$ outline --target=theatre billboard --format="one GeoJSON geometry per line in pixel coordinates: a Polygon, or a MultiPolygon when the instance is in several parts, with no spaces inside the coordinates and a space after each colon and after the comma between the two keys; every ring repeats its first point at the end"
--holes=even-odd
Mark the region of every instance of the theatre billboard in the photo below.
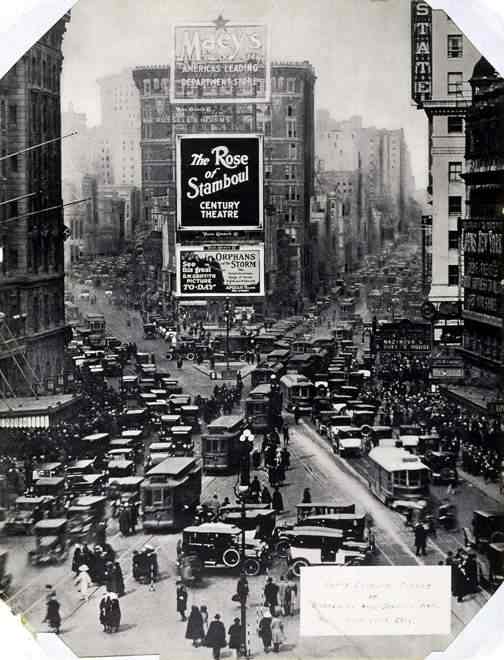
{"type": "Polygon", "coordinates": [[[222,134],[196,134],[178,135],[176,144],[177,204],[177,226],[180,231],[260,231],[263,227],[263,147],[262,136],[250,134],[222,134]]]}
{"type": "Polygon", "coordinates": [[[264,248],[262,244],[241,245],[225,244],[219,245],[177,246],[176,256],[177,264],[177,296],[182,297],[193,297],[204,298],[213,297],[264,296],[264,248]]]}
{"type": "Polygon", "coordinates": [[[209,23],[183,24],[174,26],[173,39],[173,55],[171,85],[171,99],[173,104],[190,103],[198,102],[203,103],[268,103],[270,96],[269,51],[267,25],[249,24],[235,24],[220,17],[209,23]]]}

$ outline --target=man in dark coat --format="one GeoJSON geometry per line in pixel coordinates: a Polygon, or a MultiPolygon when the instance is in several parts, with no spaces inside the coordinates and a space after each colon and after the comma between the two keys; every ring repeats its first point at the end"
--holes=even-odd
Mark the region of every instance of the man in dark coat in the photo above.
{"type": "Polygon", "coordinates": [[[271,504],[272,498],[271,500],[271,495],[267,487],[265,486],[264,485],[261,495],[261,502],[264,504],[271,504]]]}
{"type": "Polygon", "coordinates": [[[105,593],[100,601],[99,608],[99,620],[102,626],[104,632],[111,632],[110,623],[110,592],[105,593]]]}
{"type": "Polygon", "coordinates": [[[418,523],[415,527],[414,531],[415,537],[415,548],[417,556],[421,555],[426,556],[426,551],[427,531],[422,523],[418,523]]]}
{"type": "Polygon", "coordinates": [[[61,624],[60,605],[56,597],[55,592],[51,592],[48,597],[46,604],[46,615],[44,621],[48,623],[50,627],[54,630],[56,634],[59,634],[61,624]]]}
{"type": "Polygon", "coordinates": [[[258,478],[257,475],[255,475],[250,485],[250,492],[254,497],[258,499],[260,494],[261,486],[260,488],[260,483],[258,478]]]}
{"type": "Polygon", "coordinates": [[[121,534],[125,536],[129,535],[131,528],[131,517],[130,513],[129,508],[125,507],[121,507],[119,515],[119,526],[121,534]]]}
{"type": "Polygon", "coordinates": [[[273,507],[277,513],[281,513],[282,512],[284,507],[283,504],[283,498],[277,486],[273,494],[272,503],[273,507]]]}
{"type": "Polygon", "coordinates": [[[180,581],[178,581],[177,584],[176,596],[177,600],[177,612],[180,613],[182,621],[186,621],[186,617],[185,613],[187,608],[187,600],[188,596],[186,588],[184,584],[180,581]]]}
{"type": "Polygon", "coordinates": [[[262,640],[264,648],[265,653],[268,653],[270,649],[272,643],[271,616],[269,612],[265,612],[262,618],[259,623],[259,631],[258,633],[262,640]]]}
{"type": "Polygon", "coordinates": [[[265,606],[270,608],[272,616],[275,614],[276,607],[278,606],[278,596],[279,588],[277,584],[273,582],[273,578],[268,576],[267,582],[264,588],[265,606]]]}
{"type": "Polygon", "coordinates": [[[249,592],[249,588],[248,581],[245,575],[241,575],[237,583],[236,593],[237,593],[239,600],[240,604],[246,604],[249,592]]]}
{"type": "Polygon", "coordinates": [[[83,555],[82,550],[80,545],[76,545],[75,548],[72,560],[72,570],[75,574],[76,577],[79,572],[79,567],[87,562],[83,560],[83,555]]]}
{"type": "Polygon", "coordinates": [[[467,584],[467,590],[469,594],[473,594],[479,592],[478,569],[478,565],[475,556],[472,552],[467,558],[464,564],[464,571],[466,576],[467,584]]]}
{"type": "Polygon", "coordinates": [[[235,650],[236,654],[236,658],[240,658],[240,651],[242,643],[242,627],[240,621],[240,619],[236,617],[233,623],[230,627],[228,631],[229,639],[229,648],[235,650]]]}
{"type": "Polygon", "coordinates": [[[220,650],[226,646],[226,633],[224,625],[220,620],[220,615],[216,614],[213,621],[210,624],[205,639],[205,646],[212,648],[213,656],[214,660],[220,660],[220,650]]]}

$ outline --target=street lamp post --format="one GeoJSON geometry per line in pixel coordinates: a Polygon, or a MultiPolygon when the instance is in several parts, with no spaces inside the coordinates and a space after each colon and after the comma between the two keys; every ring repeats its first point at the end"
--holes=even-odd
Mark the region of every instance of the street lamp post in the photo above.
{"type": "MultiPolygon", "coordinates": [[[[245,571],[246,551],[246,537],[245,533],[246,525],[246,498],[250,485],[250,451],[253,444],[253,437],[250,432],[246,430],[241,434],[240,439],[241,450],[240,454],[240,480],[237,494],[241,503],[241,549],[240,554],[241,574],[243,575],[245,571]]],[[[241,598],[240,603],[241,629],[241,652],[243,656],[249,657],[249,649],[247,643],[247,630],[246,617],[247,613],[246,606],[246,599],[241,598]]]]}
{"type": "Polygon", "coordinates": [[[226,297],[225,302],[225,311],[224,315],[226,324],[226,355],[227,373],[229,376],[229,353],[230,355],[229,346],[229,337],[231,321],[230,314],[230,301],[228,297],[226,297]]]}

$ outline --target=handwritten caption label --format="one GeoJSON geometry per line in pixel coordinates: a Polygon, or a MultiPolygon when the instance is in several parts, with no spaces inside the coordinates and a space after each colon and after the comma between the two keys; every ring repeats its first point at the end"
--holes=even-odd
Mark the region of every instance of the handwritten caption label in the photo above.
{"type": "Polygon", "coordinates": [[[300,631],[302,636],[397,635],[416,635],[449,634],[451,619],[451,581],[450,566],[424,566],[408,567],[398,566],[376,567],[372,566],[360,567],[318,566],[303,568],[301,572],[300,589],[300,631]]]}

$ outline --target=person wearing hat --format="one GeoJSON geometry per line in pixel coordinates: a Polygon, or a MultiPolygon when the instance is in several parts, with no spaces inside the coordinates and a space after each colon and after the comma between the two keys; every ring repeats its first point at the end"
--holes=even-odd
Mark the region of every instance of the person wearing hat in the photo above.
{"type": "Polygon", "coordinates": [[[177,611],[181,616],[181,621],[186,621],[186,617],[185,613],[187,608],[187,600],[188,596],[186,588],[182,581],[178,580],[177,583],[176,595],[177,603],[177,611]]]}
{"type": "Polygon", "coordinates": [[[117,593],[111,592],[109,595],[110,600],[109,617],[110,628],[110,632],[118,632],[120,624],[121,618],[121,611],[117,593]]]}
{"type": "Polygon", "coordinates": [[[228,632],[229,638],[229,643],[228,645],[230,649],[234,649],[236,654],[236,658],[240,658],[240,653],[242,642],[242,627],[240,622],[240,618],[236,617],[235,616],[233,624],[229,628],[228,632]]]}
{"type": "Polygon", "coordinates": [[[79,567],[85,562],[83,556],[81,545],[76,543],[72,560],[72,572],[77,576],[79,571],[79,567]]]}
{"type": "Polygon", "coordinates": [[[99,608],[99,621],[103,627],[103,631],[107,633],[111,633],[110,620],[110,603],[111,605],[110,596],[111,591],[105,590],[103,595],[100,601],[99,608]]]}
{"type": "Polygon", "coordinates": [[[210,623],[207,634],[205,638],[205,646],[212,648],[212,651],[214,660],[220,660],[220,650],[226,646],[226,633],[224,625],[220,619],[220,614],[216,614],[213,621],[210,623]]]}
{"type": "Polygon", "coordinates": [[[92,583],[89,574],[89,569],[86,564],[82,564],[79,568],[79,574],[75,579],[75,583],[76,583],[81,594],[81,598],[87,603],[89,596],[89,589],[92,583]]]}
{"type": "Polygon", "coordinates": [[[148,545],[145,547],[146,553],[146,565],[148,573],[149,585],[149,590],[154,591],[155,589],[154,584],[158,577],[159,570],[158,565],[158,561],[157,554],[155,550],[152,546],[148,545]]]}
{"type": "Polygon", "coordinates": [[[46,607],[46,615],[43,621],[48,623],[51,629],[53,629],[56,634],[59,634],[61,624],[60,605],[56,597],[56,594],[54,590],[52,590],[47,594],[46,607]]]}
{"type": "Polygon", "coordinates": [[[258,634],[262,641],[265,653],[269,653],[272,643],[272,636],[271,623],[272,619],[270,611],[267,609],[265,609],[262,617],[259,623],[258,634]]]}
{"type": "Polygon", "coordinates": [[[204,639],[205,633],[203,619],[201,612],[196,605],[193,605],[190,612],[187,623],[186,631],[185,635],[186,639],[192,639],[192,646],[199,646],[200,641],[204,639]]]}

